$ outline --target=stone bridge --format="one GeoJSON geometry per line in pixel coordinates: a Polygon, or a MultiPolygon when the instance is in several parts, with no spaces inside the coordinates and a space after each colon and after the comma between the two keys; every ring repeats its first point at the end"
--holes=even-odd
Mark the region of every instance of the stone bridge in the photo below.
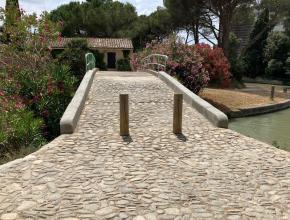
{"type": "Polygon", "coordinates": [[[61,136],[35,153],[25,158],[0,167],[0,219],[53,219],[61,220],[100,219],[134,219],[138,220],[171,219],[227,219],[231,220],[242,219],[290,219],[290,154],[227,129],[217,128],[212,125],[200,114],[186,103],[184,107],[184,133],[179,136],[172,135],[172,121],[173,91],[156,77],[148,73],[134,73],[100,72],[96,75],[85,106],[74,134],[61,136]],[[130,98],[130,127],[131,137],[122,139],[119,135],[119,93],[128,93],[130,98]]]}

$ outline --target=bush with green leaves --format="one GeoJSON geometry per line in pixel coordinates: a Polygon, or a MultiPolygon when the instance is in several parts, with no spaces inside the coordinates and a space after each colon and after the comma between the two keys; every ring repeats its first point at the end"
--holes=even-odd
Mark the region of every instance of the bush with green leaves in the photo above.
{"type": "Polygon", "coordinates": [[[265,60],[267,63],[266,72],[267,76],[273,77],[277,77],[281,78],[285,77],[285,75],[287,71],[287,60],[290,54],[290,39],[285,33],[281,32],[273,32],[268,37],[266,46],[264,50],[264,54],[265,60]]]}
{"type": "MultiPolygon", "coordinates": [[[[47,142],[42,135],[41,128],[42,130],[43,122],[40,118],[36,118],[33,112],[26,110],[24,105],[18,102],[12,101],[7,96],[4,92],[0,92],[1,96],[0,101],[0,164],[5,162],[25,155],[34,151],[47,142]]],[[[14,96],[13,99],[19,99],[14,96]]]]}
{"type": "Polygon", "coordinates": [[[49,48],[51,42],[56,41],[59,37],[59,33],[57,29],[57,25],[52,23],[47,19],[47,15],[44,14],[39,20],[33,15],[23,15],[19,21],[9,28],[9,33],[14,32],[9,38],[9,45],[3,45],[0,49],[0,74],[0,90],[4,92],[8,97],[12,97],[17,96],[26,107],[26,109],[33,112],[36,118],[41,118],[44,123],[42,127],[43,135],[49,140],[59,135],[59,121],[66,107],[69,103],[73,95],[76,88],[76,79],[70,71],[70,68],[61,64],[51,56],[51,52],[49,48]],[[35,27],[39,32],[33,34],[30,30],[35,27]]]}
{"type": "Polygon", "coordinates": [[[96,67],[102,70],[106,70],[106,65],[103,60],[104,58],[104,54],[99,53],[98,51],[92,50],[88,47],[87,39],[83,39],[79,38],[81,39],[75,39],[69,42],[66,46],[67,48],[63,51],[57,55],[59,62],[64,63],[70,66],[72,72],[79,82],[81,81],[86,72],[86,62],[85,57],[86,53],[91,52],[94,54],[96,61],[96,67]]]}
{"type": "Polygon", "coordinates": [[[132,69],[131,70],[130,60],[127,58],[123,58],[125,59],[119,59],[117,62],[117,70],[120,71],[131,71],[132,69]]]}

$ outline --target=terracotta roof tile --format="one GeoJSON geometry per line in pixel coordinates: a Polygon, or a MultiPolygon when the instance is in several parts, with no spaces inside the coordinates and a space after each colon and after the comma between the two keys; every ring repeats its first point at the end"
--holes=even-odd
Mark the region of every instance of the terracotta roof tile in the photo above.
{"type": "Polygon", "coordinates": [[[123,38],[62,38],[61,40],[52,44],[52,48],[65,48],[67,44],[73,40],[85,39],[88,43],[88,45],[90,48],[109,49],[133,49],[133,44],[131,39],[123,38]]]}

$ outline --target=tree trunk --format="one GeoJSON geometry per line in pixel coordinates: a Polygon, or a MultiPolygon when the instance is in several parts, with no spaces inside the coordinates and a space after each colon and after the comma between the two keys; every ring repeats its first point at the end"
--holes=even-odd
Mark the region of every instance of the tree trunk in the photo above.
{"type": "Polygon", "coordinates": [[[228,58],[229,52],[229,41],[231,29],[231,23],[233,12],[230,10],[225,10],[225,12],[223,13],[221,13],[220,20],[220,27],[221,31],[220,35],[222,35],[218,38],[220,38],[219,46],[224,49],[224,53],[228,58]]]}
{"type": "Polygon", "coordinates": [[[194,38],[195,44],[199,44],[199,23],[198,20],[194,26],[194,38]]]}

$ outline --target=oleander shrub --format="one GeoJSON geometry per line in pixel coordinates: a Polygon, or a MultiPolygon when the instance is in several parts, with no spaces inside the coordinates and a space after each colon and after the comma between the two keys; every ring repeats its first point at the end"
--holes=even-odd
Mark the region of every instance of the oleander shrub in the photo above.
{"type": "Polygon", "coordinates": [[[117,70],[120,71],[131,71],[132,69],[131,70],[130,60],[127,58],[123,58],[125,59],[119,59],[117,62],[117,70]]]}
{"type": "Polygon", "coordinates": [[[166,72],[177,78],[188,88],[192,91],[197,94],[209,83],[218,87],[225,87],[229,86],[231,80],[230,67],[229,63],[220,48],[212,48],[205,44],[193,46],[184,44],[173,38],[167,41],[160,43],[153,42],[146,47],[143,51],[134,54],[131,58],[131,64],[135,70],[142,68],[142,60],[147,56],[151,54],[158,54],[167,55],[169,59],[167,65],[166,72]]]}
{"type": "Polygon", "coordinates": [[[228,60],[224,54],[223,50],[220,48],[212,48],[208,45],[204,44],[198,44],[194,46],[197,50],[197,52],[201,55],[203,59],[202,64],[209,74],[210,82],[209,81],[210,86],[226,88],[230,86],[231,80],[230,65],[228,60]]]}
{"type": "Polygon", "coordinates": [[[44,144],[46,141],[42,135],[41,128],[42,130],[43,122],[40,118],[36,118],[33,112],[26,109],[20,98],[16,96],[8,96],[2,91],[0,91],[0,164],[10,160],[18,158],[34,151],[44,144]]]}
{"type": "Polygon", "coordinates": [[[50,140],[59,135],[59,121],[66,107],[69,103],[73,95],[76,88],[76,80],[69,68],[53,58],[49,49],[51,42],[60,39],[57,24],[51,23],[48,19],[45,13],[39,20],[33,15],[23,15],[21,20],[10,27],[9,33],[14,33],[9,35],[9,44],[3,45],[0,51],[1,55],[0,64],[0,89],[9,97],[17,96],[21,99],[22,103],[26,106],[26,110],[33,112],[34,117],[41,118],[44,123],[42,128],[43,136],[50,140]],[[38,31],[34,33],[29,30],[34,28],[38,31]]]}

